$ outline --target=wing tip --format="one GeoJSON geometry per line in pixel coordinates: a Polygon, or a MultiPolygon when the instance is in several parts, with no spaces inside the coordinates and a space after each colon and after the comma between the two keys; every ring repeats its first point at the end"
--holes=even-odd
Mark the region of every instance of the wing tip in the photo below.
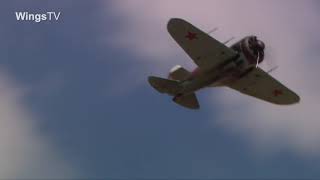
{"type": "Polygon", "coordinates": [[[299,96],[295,93],[294,92],[294,97],[292,99],[292,103],[290,104],[296,104],[300,103],[300,99],[301,100],[299,96]]]}
{"type": "Polygon", "coordinates": [[[294,105],[300,103],[301,99],[298,95],[295,94],[295,95],[291,100],[279,103],[277,103],[275,104],[282,105],[294,105]]]}
{"type": "Polygon", "coordinates": [[[185,22],[186,21],[180,18],[175,18],[177,17],[173,18],[170,18],[168,22],[168,24],[177,23],[181,22],[185,22]]]}
{"type": "Polygon", "coordinates": [[[170,32],[175,29],[175,26],[176,28],[178,24],[185,24],[188,22],[183,19],[179,18],[172,18],[170,19],[169,20],[167,24],[167,28],[169,32],[170,32]]]}

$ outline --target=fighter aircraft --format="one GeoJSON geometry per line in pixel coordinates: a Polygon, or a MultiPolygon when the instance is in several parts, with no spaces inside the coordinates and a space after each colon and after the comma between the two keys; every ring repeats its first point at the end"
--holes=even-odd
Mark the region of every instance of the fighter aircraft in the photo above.
{"type": "Polygon", "coordinates": [[[229,47],[213,38],[207,33],[204,32],[183,19],[171,18],[167,25],[167,30],[172,37],[190,57],[198,67],[194,71],[190,72],[179,65],[174,66],[170,71],[168,79],[153,76],[149,76],[148,80],[151,86],[161,93],[165,93],[173,97],[174,102],[187,108],[196,109],[200,108],[195,92],[206,87],[212,87],[225,86],[250,96],[272,103],[282,105],[287,105],[297,103],[301,100],[298,95],[286,87],[263,70],[258,66],[264,59],[265,44],[255,36],[244,37],[243,39],[229,47]]]}

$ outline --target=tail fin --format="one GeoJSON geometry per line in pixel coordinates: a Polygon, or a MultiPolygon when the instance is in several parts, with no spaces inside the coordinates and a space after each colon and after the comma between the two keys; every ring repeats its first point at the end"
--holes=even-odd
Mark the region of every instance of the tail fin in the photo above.
{"type": "Polygon", "coordinates": [[[173,98],[173,101],[182,106],[187,108],[194,109],[199,109],[200,107],[200,105],[199,104],[196,96],[195,93],[190,94],[181,96],[177,96],[173,98]]]}
{"type": "Polygon", "coordinates": [[[166,93],[172,96],[174,96],[173,101],[182,106],[187,108],[194,109],[199,109],[200,107],[196,96],[195,93],[185,95],[179,94],[181,92],[182,88],[182,87],[179,82],[179,81],[167,79],[151,76],[149,76],[148,80],[151,86],[159,92],[162,93],[166,93]]]}
{"type": "Polygon", "coordinates": [[[173,67],[170,71],[169,75],[169,79],[178,80],[182,81],[183,80],[187,79],[191,74],[190,72],[179,65],[177,65],[173,67]]]}
{"type": "Polygon", "coordinates": [[[170,95],[174,96],[178,94],[182,87],[180,85],[178,81],[161,78],[152,76],[149,76],[148,80],[151,86],[157,90],[158,92],[162,93],[166,93],[170,95]]]}

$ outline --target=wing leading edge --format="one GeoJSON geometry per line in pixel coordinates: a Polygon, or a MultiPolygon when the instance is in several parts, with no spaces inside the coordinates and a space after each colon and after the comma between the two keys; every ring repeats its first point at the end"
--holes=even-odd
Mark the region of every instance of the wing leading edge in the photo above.
{"type": "Polygon", "coordinates": [[[262,70],[263,69],[258,68],[254,68],[240,79],[231,84],[227,85],[227,86],[244,94],[255,97],[259,99],[267,101],[275,104],[284,105],[292,104],[300,102],[300,97],[295,93],[286,87],[267,73],[262,70]]]}

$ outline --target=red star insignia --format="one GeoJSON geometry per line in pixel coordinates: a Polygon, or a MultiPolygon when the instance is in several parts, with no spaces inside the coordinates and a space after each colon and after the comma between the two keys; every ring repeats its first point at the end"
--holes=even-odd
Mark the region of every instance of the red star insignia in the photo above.
{"type": "Polygon", "coordinates": [[[185,37],[190,40],[198,39],[197,36],[197,34],[196,33],[188,32],[188,33],[185,37]]]}
{"type": "Polygon", "coordinates": [[[277,89],[276,88],[273,92],[273,95],[276,97],[283,94],[283,92],[281,90],[277,89]]]}

